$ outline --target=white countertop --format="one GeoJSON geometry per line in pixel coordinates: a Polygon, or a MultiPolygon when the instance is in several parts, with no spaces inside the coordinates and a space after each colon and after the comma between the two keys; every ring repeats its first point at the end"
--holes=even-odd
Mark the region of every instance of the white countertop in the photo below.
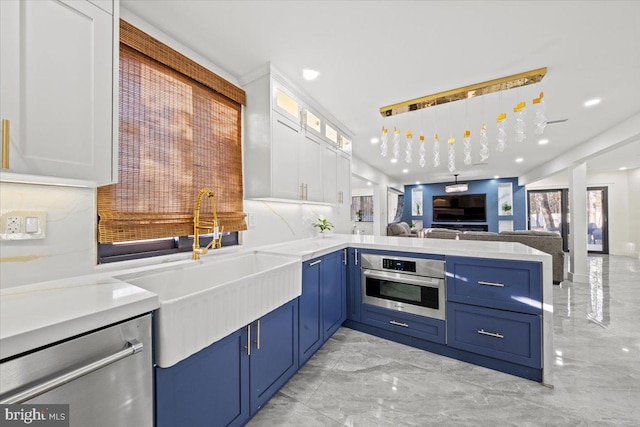
{"type": "MultiPolygon", "coordinates": [[[[174,263],[159,262],[155,265],[108,271],[96,274],[0,290],[0,360],[9,357],[157,309],[160,305],[158,295],[114,278],[131,271],[152,269],[160,267],[166,268],[174,263]]],[[[324,237],[302,239],[289,242],[248,249],[299,257],[303,261],[348,247],[487,258],[508,259],[543,262],[543,273],[547,287],[551,287],[551,256],[545,253],[518,243],[502,242],[466,241],[375,236],[329,234],[324,237]]],[[[189,261],[175,261],[177,266],[189,261]]],[[[216,257],[215,252],[204,257],[216,257]]]]}
{"type": "Polygon", "coordinates": [[[0,290],[0,359],[2,359],[49,344],[155,310],[159,307],[158,297],[152,293],[137,287],[103,275],[91,275],[16,287],[0,290]]]}
{"type": "Polygon", "coordinates": [[[546,259],[550,263],[552,258],[549,254],[516,242],[505,242],[416,238],[362,235],[335,234],[329,234],[323,237],[303,239],[261,247],[259,249],[266,252],[277,253],[290,256],[299,256],[304,261],[348,247],[364,249],[374,249],[455,256],[465,256],[482,258],[508,259],[541,262],[546,259]]]}

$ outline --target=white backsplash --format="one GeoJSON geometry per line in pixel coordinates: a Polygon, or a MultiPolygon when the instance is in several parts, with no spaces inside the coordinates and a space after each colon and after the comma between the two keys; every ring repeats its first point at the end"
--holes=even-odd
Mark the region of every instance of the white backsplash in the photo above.
{"type": "Polygon", "coordinates": [[[46,210],[46,238],[42,240],[0,241],[0,287],[5,288],[37,282],[51,280],[92,273],[95,260],[96,247],[95,240],[95,189],[84,188],[7,183],[1,183],[0,188],[1,212],[16,210],[46,210]]]}
{"type": "MultiPolygon", "coordinates": [[[[47,212],[46,238],[42,240],[4,241],[0,242],[0,288],[4,288],[93,273],[96,262],[96,233],[95,224],[97,217],[95,199],[95,189],[25,184],[2,183],[0,187],[1,213],[14,210],[43,210],[47,212]]],[[[243,245],[251,247],[316,236],[318,230],[311,225],[322,215],[336,225],[335,233],[350,233],[350,206],[344,205],[338,207],[244,200],[244,210],[255,215],[255,227],[243,233],[243,245]]]]}

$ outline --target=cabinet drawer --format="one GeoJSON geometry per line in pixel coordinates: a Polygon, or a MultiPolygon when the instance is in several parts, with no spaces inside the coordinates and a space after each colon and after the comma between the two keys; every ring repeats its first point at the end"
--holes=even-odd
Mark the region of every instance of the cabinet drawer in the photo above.
{"type": "Polygon", "coordinates": [[[447,279],[447,300],[457,302],[484,306],[526,313],[541,314],[541,263],[530,262],[458,257],[446,257],[447,279]]]}
{"type": "Polygon", "coordinates": [[[445,322],[441,320],[429,318],[373,306],[366,304],[361,304],[361,322],[376,327],[443,344],[445,343],[445,322]]]}
{"type": "Polygon", "coordinates": [[[524,314],[448,302],[447,307],[447,341],[449,346],[474,353],[481,354],[519,364],[537,368],[541,367],[541,315],[524,314]]]}

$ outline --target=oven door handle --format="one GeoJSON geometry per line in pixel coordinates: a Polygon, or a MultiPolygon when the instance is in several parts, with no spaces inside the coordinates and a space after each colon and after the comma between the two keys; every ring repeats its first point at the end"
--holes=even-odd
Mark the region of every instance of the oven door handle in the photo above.
{"type": "Polygon", "coordinates": [[[437,287],[441,279],[419,276],[406,275],[399,273],[392,273],[376,270],[366,269],[362,271],[362,277],[369,277],[377,279],[392,281],[415,285],[424,286],[437,287]]]}

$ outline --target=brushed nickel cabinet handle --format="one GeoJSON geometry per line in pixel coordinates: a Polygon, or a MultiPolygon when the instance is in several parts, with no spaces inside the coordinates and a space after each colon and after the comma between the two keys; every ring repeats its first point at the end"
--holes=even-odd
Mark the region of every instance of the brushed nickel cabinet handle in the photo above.
{"type": "Polygon", "coordinates": [[[243,347],[247,350],[247,355],[250,356],[251,354],[251,325],[247,325],[247,345],[243,347]]]}
{"type": "Polygon", "coordinates": [[[409,327],[409,325],[403,322],[399,322],[392,320],[388,322],[390,323],[390,324],[407,328],[409,327]]]}
{"type": "Polygon", "coordinates": [[[257,337],[256,342],[255,340],[257,350],[260,350],[260,320],[257,320],[257,324],[256,322],[257,328],[257,337]]]}
{"type": "Polygon", "coordinates": [[[10,121],[7,119],[2,119],[2,169],[9,169],[9,151],[10,129],[10,121]]]}
{"type": "Polygon", "coordinates": [[[304,200],[304,183],[301,183],[300,186],[300,199],[303,200],[304,200]]]}
{"type": "Polygon", "coordinates": [[[480,285],[490,286],[499,287],[504,287],[505,285],[500,283],[483,281],[478,281],[477,283],[480,285]]]}
{"type": "Polygon", "coordinates": [[[343,249],[343,264],[346,265],[347,265],[347,249],[343,249]]]}
{"type": "Polygon", "coordinates": [[[311,267],[321,263],[322,261],[323,260],[319,260],[309,263],[309,267],[311,267]]]}
{"type": "Polygon", "coordinates": [[[482,329],[481,329],[476,332],[479,334],[489,336],[496,338],[498,338],[502,339],[505,337],[501,334],[497,333],[487,332],[482,329]]]}
{"type": "Polygon", "coordinates": [[[354,255],[355,265],[358,265],[358,249],[354,249],[354,255]]]}

